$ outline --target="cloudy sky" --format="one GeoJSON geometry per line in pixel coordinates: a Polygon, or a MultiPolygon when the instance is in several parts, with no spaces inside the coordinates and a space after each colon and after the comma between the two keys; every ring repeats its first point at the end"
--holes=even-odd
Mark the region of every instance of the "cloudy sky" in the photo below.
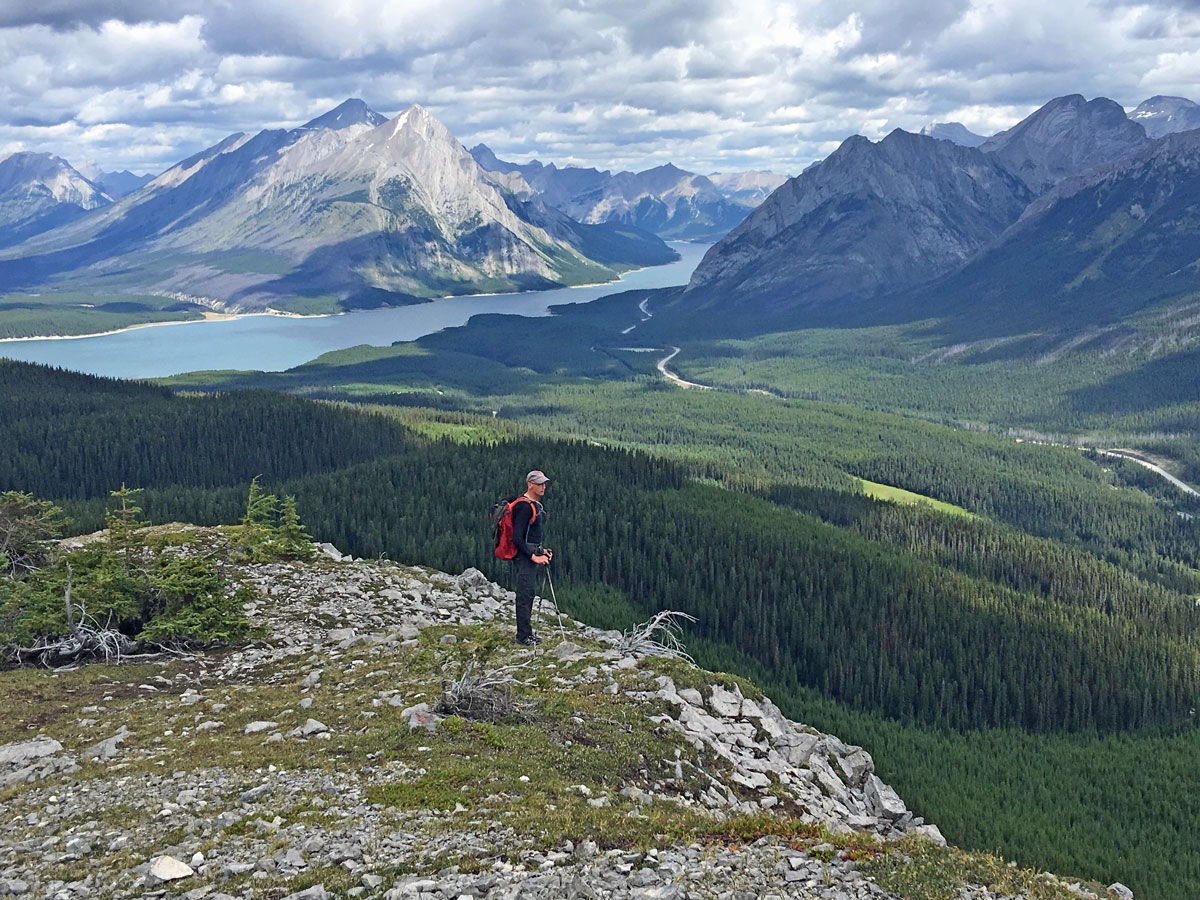
{"type": "Polygon", "coordinates": [[[876,139],[896,127],[916,130],[929,121],[958,121],[985,135],[1011,125],[1048,100],[1069,93],[1109,97],[1130,108],[1155,93],[1200,98],[1200,0],[792,0],[106,0],[4,0],[0,7],[0,155],[20,149],[55,152],[73,162],[95,160],[105,169],[155,173],[232,132],[294,126],[355,95],[389,117],[414,102],[428,107],[469,147],[482,140],[504,158],[639,169],[670,161],[700,172],[764,168],[794,174],[856,132],[876,139]]]}

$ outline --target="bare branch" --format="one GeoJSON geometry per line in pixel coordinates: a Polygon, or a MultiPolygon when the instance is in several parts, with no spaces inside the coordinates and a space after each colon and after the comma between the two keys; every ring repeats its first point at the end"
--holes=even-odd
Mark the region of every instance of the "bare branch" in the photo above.
{"type": "Polygon", "coordinates": [[[468,663],[459,677],[453,681],[443,680],[443,692],[434,710],[442,715],[455,715],[472,720],[489,722],[520,712],[512,691],[512,686],[523,684],[510,673],[528,666],[524,665],[506,667],[490,671],[479,671],[474,661],[468,663]]]}
{"type": "Polygon", "coordinates": [[[682,659],[693,664],[694,660],[685,651],[681,642],[682,628],[678,621],[683,620],[694,623],[698,619],[686,613],[670,610],[662,610],[646,622],[632,628],[625,633],[618,647],[622,653],[649,656],[657,656],[682,659]]]}

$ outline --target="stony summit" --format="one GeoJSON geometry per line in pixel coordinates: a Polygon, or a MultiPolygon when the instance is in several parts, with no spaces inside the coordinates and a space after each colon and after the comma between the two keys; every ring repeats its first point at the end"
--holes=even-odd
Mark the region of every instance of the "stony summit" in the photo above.
{"type": "MultiPolygon", "coordinates": [[[[258,599],[244,605],[257,636],[240,648],[60,671],[20,670],[4,676],[17,718],[2,727],[0,753],[0,895],[47,898],[182,897],[188,900],[265,897],[510,898],[865,898],[1132,897],[1123,887],[1078,884],[947,847],[936,826],[922,822],[876,774],[869,753],[789,719],[751,684],[671,657],[645,633],[600,630],[541,610],[547,642],[535,651],[511,645],[511,594],[472,568],[457,576],[383,561],[351,560],[324,544],[315,561],[241,564],[230,573],[230,589],[251,587],[258,599]],[[953,893],[931,893],[930,872],[953,893]]],[[[186,553],[224,540],[217,530],[182,528],[171,552],[186,553]]]]}

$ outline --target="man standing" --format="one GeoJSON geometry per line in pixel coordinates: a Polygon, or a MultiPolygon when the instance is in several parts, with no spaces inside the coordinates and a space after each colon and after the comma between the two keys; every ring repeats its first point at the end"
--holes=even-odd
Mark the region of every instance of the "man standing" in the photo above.
{"type": "Polygon", "coordinates": [[[513,542],[518,552],[513,561],[516,577],[516,643],[531,646],[540,643],[541,639],[533,633],[531,619],[535,584],[539,567],[549,564],[552,552],[541,547],[546,514],[541,502],[549,480],[541,470],[532,470],[527,475],[527,491],[512,507],[513,542]]]}

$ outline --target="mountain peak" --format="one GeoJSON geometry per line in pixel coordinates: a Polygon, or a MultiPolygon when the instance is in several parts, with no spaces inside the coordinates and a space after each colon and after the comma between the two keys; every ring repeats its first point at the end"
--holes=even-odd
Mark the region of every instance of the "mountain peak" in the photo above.
{"type": "Polygon", "coordinates": [[[1013,127],[988,139],[979,149],[993,154],[1011,171],[1020,177],[1035,194],[1042,194],[1066,178],[1081,174],[1091,168],[1128,156],[1147,142],[1146,132],[1140,124],[1129,119],[1120,105],[1108,98],[1098,97],[1088,102],[1079,93],[1053,99],[1013,127]]]}
{"type": "Polygon", "coordinates": [[[987,140],[985,136],[972,132],[959,122],[930,122],[921,128],[920,134],[942,140],[947,140],[960,146],[975,147],[979,146],[987,140]]]}
{"type": "Polygon", "coordinates": [[[393,118],[385,123],[390,126],[390,136],[395,137],[405,131],[412,131],[428,137],[438,134],[453,140],[453,136],[443,123],[426,109],[418,104],[413,104],[393,118]]]}
{"type": "Polygon", "coordinates": [[[1157,95],[1144,101],[1130,114],[1130,118],[1143,126],[1150,137],[1157,139],[1168,134],[1200,128],[1200,105],[1186,98],[1174,96],[1157,95]]]}
{"type": "Polygon", "coordinates": [[[387,121],[386,117],[370,108],[363,100],[351,97],[336,107],[300,126],[299,131],[323,129],[338,130],[356,125],[364,124],[375,127],[387,121]]]}

